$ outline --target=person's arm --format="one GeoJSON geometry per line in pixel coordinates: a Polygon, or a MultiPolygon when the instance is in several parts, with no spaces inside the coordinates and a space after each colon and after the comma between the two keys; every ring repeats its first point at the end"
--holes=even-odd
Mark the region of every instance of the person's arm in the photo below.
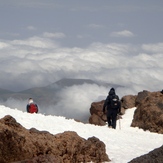
{"type": "Polygon", "coordinates": [[[103,106],[103,113],[105,113],[106,101],[106,99],[103,106]]]}
{"type": "Polygon", "coordinates": [[[37,104],[35,104],[37,108],[36,114],[37,112],[38,114],[38,108],[37,104]]]}
{"type": "Polygon", "coordinates": [[[27,112],[29,113],[29,103],[26,107],[27,112]]]}
{"type": "Polygon", "coordinates": [[[103,113],[105,113],[105,109],[107,105],[108,101],[108,97],[107,97],[104,103],[103,108],[103,113]]]}

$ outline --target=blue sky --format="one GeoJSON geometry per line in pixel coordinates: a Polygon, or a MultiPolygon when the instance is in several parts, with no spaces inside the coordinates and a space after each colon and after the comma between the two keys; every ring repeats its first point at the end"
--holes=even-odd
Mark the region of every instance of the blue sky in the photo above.
{"type": "Polygon", "coordinates": [[[74,0],[65,1],[61,0],[58,1],[54,0],[6,0],[0,2],[0,18],[1,22],[0,29],[0,88],[9,89],[17,91],[39,86],[45,86],[63,78],[88,78],[94,80],[99,80],[110,83],[119,84],[125,86],[125,90],[118,92],[122,95],[129,93],[134,93],[146,89],[152,91],[161,90],[163,79],[162,75],[163,65],[162,67],[163,53],[163,23],[162,19],[163,15],[163,0],[149,0],[139,1],[123,0],[113,1],[105,0],[101,1],[97,0],[84,0],[80,1],[74,0]]]}

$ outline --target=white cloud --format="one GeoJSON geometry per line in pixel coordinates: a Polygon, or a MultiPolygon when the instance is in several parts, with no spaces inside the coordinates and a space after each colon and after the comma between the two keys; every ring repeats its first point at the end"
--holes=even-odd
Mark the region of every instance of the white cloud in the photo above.
{"type": "Polygon", "coordinates": [[[32,26],[28,26],[27,29],[32,31],[38,29],[36,27],[32,26]]]}
{"type": "MultiPolygon", "coordinates": [[[[72,78],[88,78],[94,80],[101,80],[107,82],[126,86],[130,89],[132,93],[139,91],[142,89],[147,89],[151,90],[162,89],[162,81],[163,83],[162,71],[163,65],[159,62],[163,60],[163,52],[161,48],[162,43],[150,45],[137,46],[128,44],[109,44],[95,43],[86,48],[67,48],[58,46],[53,40],[45,38],[37,37],[33,37],[23,40],[3,41],[1,39],[0,58],[1,63],[0,66],[0,73],[1,77],[0,82],[0,88],[10,88],[11,86],[17,88],[20,86],[24,89],[32,87],[37,86],[47,85],[53,82],[67,77],[72,78]],[[29,83],[28,78],[32,76],[32,77],[37,76],[37,82],[31,80],[29,83]],[[158,50],[153,51],[152,46],[156,46],[158,50]],[[153,55],[150,55],[152,51],[153,55]]],[[[122,91],[125,93],[125,90],[122,91]]]]}
{"type": "Polygon", "coordinates": [[[68,87],[64,89],[63,89],[58,93],[58,97],[56,98],[60,99],[56,105],[52,107],[53,108],[49,110],[48,114],[53,114],[55,109],[55,114],[60,115],[61,113],[64,115],[65,115],[70,118],[81,119],[87,120],[88,118],[90,105],[91,105],[90,101],[96,101],[99,96],[104,94],[103,93],[103,92],[107,94],[106,89],[105,87],[100,87],[96,85],[94,85],[84,84],[84,85],[68,87]]]}
{"type": "Polygon", "coordinates": [[[18,47],[16,46],[21,46],[21,49],[25,49],[26,48],[22,46],[27,46],[35,48],[52,48],[56,47],[57,44],[56,44],[51,40],[39,37],[35,37],[37,36],[33,37],[23,40],[15,40],[11,41],[11,44],[13,44],[13,46],[18,47]]]}
{"type": "MultiPolygon", "coordinates": [[[[7,41],[1,40],[0,45],[1,46],[0,51],[0,88],[16,90],[23,90],[28,88],[45,86],[63,78],[85,78],[95,80],[103,81],[105,82],[124,86],[115,90],[120,97],[130,94],[134,95],[143,90],[154,91],[162,90],[163,76],[162,74],[163,70],[163,65],[161,62],[163,59],[163,52],[160,48],[156,48],[157,50],[150,49],[149,47],[161,47],[162,43],[157,44],[143,45],[137,46],[129,44],[110,44],[94,43],[86,48],[68,48],[57,46],[53,40],[37,37],[34,37],[23,40],[19,40],[7,41]]],[[[67,112],[65,114],[70,117],[69,111],[64,111],[67,109],[75,113],[72,115],[77,117],[80,112],[83,117],[88,114],[88,109],[93,101],[105,99],[109,89],[109,87],[100,87],[96,85],[88,85],[87,84],[80,86],[74,86],[62,89],[61,91],[57,93],[60,100],[55,106],[49,106],[47,112],[52,114],[55,107],[55,113],[67,112]]]]}
{"type": "Polygon", "coordinates": [[[132,37],[135,35],[130,31],[126,30],[122,30],[124,31],[112,32],[110,35],[113,37],[132,37]]]}
{"type": "Polygon", "coordinates": [[[0,43],[0,49],[7,48],[9,45],[7,43],[1,42],[0,43]]]}
{"type": "Polygon", "coordinates": [[[163,43],[159,43],[155,44],[144,44],[142,45],[142,49],[148,52],[157,53],[163,53],[163,43]]]}
{"type": "Polygon", "coordinates": [[[47,32],[43,33],[44,38],[45,37],[52,38],[60,39],[61,38],[65,38],[67,36],[65,34],[60,32],[56,33],[52,33],[47,32]]]}
{"type": "Polygon", "coordinates": [[[99,24],[89,24],[88,27],[94,29],[99,29],[104,28],[104,26],[99,24]]]}

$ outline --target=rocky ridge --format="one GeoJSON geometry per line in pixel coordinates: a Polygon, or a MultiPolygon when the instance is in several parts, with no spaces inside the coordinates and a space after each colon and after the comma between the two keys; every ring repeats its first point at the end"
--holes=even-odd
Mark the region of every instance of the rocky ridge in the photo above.
{"type": "MultiPolygon", "coordinates": [[[[128,109],[130,109],[134,107],[137,107],[136,111],[135,111],[133,120],[131,126],[134,127],[138,127],[143,129],[144,130],[149,130],[149,131],[158,133],[163,134],[163,94],[160,92],[150,92],[145,90],[141,92],[140,92],[136,95],[129,95],[122,97],[121,102],[122,105],[121,112],[122,115],[125,114],[125,110],[128,109]]],[[[101,126],[106,125],[106,119],[107,121],[106,114],[103,113],[103,108],[104,100],[101,101],[92,103],[90,109],[90,114],[89,123],[92,124],[99,125],[101,126]]]]}
{"type": "Polygon", "coordinates": [[[69,131],[65,131],[64,133],[60,133],[56,135],[53,135],[46,131],[39,131],[33,127],[29,130],[26,129],[20,124],[11,116],[8,115],[1,119],[0,120],[0,163],[11,163],[15,162],[20,163],[40,163],[44,162],[53,163],[55,162],[60,163],[67,163],[90,162],[99,162],[109,161],[109,157],[106,153],[105,144],[96,137],[91,137],[86,140],[82,138],[75,132],[69,131]]]}

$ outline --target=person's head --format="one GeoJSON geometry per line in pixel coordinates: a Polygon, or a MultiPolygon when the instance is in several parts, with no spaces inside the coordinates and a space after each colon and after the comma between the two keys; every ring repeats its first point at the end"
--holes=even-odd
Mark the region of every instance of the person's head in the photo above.
{"type": "Polygon", "coordinates": [[[28,102],[29,104],[33,103],[33,99],[31,98],[29,98],[28,102]]]}
{"type": "Polygon", "coordinates": [[[113,88],[111,88],[108,94],[111,95],[115,95],[115,89],[113,88]]]}
{"type": "Polygon", "coordinates": [[[109,90],[111,91],[115,91],[115,89],[113,87],[109,90]]]}

